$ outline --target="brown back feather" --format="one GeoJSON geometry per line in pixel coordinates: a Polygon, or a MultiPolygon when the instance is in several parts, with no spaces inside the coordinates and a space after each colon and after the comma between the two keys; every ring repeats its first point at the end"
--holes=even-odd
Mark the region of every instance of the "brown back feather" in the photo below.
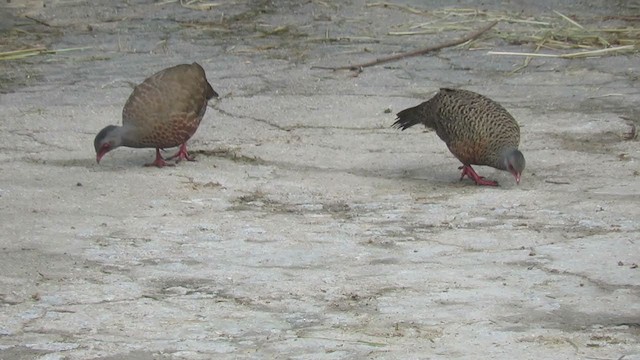
{"type": "Polygon", "coordinates": [[[466,90],[441,88],[439,93],[429,100],[417,106],[398,113],[398,120],[393,124],[403,130],[420,122],[427,127],[435,130],[437,135],[446,143],[452,153],[464,164],[486,165],[505,170],[503,155],[505,149],[518,148],[520,137],[519,126],[513,117],[498,103],[482,95],[466,90]]]}
{"type": "Polygon", "coordinates": [[[135,87],[123,109],[123,125],[133,129],[136,136],[129,137],[130,143],[125,146],[142,147],[171,147],[179,145],[187,141],[195,132],[206,110],[207,100],[218,95],[208,82],[204,71],[198,63],[179,65],[165,69],[151,76],[135,87]]]}

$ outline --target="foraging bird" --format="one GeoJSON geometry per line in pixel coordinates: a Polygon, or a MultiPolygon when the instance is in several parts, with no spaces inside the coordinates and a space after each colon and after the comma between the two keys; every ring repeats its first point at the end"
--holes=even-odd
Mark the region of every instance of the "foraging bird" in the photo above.
{"type": "Polygon", "coordinates": [[[397,114],[397,121],[391,126],[404,130],[414,125],[421,123],[427,127],[435,130],[437,135],[446,143],[451,153],[463,163],[460,181],[466,176],[475,181],[477,185],[498,186],[497,182],[484,179],[475,172],[471,165],[484,165],[508,171],[513,175],[518,185],[525,166],[525,159],[523,155],[518,149],[520,137],[520,129],[515,119],[498,103],[482,95],[466,90],[441,88],[439,93],[429,100],[415,107],[403,110],[397,114]]]}
{"type": "Polygon", "coordinates": [[[156,158],[154,162],[144,165],[161,167],[169,165],[160,154],[160,149],[180,146],[179,151],[173,156],[167,159],[177,158],[177,162],[184,160],[194,161],[187,151],[186,143],[196,131],[205,113],[208,100],[219,96],[208,82],[203,68],[195,62],[191,64],[183,64],[165,69],[153,75],[134,88],[124,107],[122,115],[122,126],[110,125],[101,130],[97,135],[94,141],[97,163],[108,152],[120,146],[139,148],[156,148],[156,158]]]}

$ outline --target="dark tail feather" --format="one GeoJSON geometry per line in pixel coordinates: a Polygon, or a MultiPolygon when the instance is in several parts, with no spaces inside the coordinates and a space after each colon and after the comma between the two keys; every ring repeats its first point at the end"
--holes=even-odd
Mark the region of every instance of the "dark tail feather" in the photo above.
{"type": "Polygon", "coordinates": [[[423,114],[421,110],[421,105],[406,109],[402,111],[397,114],[397,121],[391,126],[399,129],[404,130],[413,126],[417,124],[423,123],[423,114]]]}
{"type": "Polygon", "coordinates": [[[214,97],[219,97],[218,93],[214,90],[210,84],[205,79],[206,85],[206,90],[205,95],[207,99],[208,100],[209,100],[214,97]]]}

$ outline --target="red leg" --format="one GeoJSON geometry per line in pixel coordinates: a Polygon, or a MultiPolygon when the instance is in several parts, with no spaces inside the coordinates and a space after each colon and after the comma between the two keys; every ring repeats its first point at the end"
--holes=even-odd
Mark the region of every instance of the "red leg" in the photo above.
{"type": "Polygon", "coordinates": [[[495,181],[485,180],[484,177],[478,175],[473,168],[469,165],[464,165],[458,169],[462,169],[462,172],[460,180],[462,180],[466,175],[476,183],[476,185],[491,186],[498,186],[498,183],[495,181]]]}
{"type": "Polygon", "coordinates": [[[183,143],[180,147],[178,152],[174,155],[168,158],[168,159],[172,159],[177,158],[176,162],[179,162],[183,160],[191,161],[195,161],[195,158],[189,155],[187,150],[186,143],[183,143]]]}
{"type": "Polygon", "coordinates": [[[166,166],[173,166],[173,164],[170,164],[165,161],[162,157],[160,153],[160,149],[158,148],[156,148],[156,159],[151,163],[146,164],[144,165],[148,167],[151,166],[155,166],[160,168],[166,166]]]}

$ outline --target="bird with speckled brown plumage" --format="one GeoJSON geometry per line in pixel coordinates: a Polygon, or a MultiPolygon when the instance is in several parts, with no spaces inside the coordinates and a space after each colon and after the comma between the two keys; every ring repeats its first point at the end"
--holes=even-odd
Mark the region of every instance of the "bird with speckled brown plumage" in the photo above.
{"type": "Polygon", "coordinates": [[[525,160],[523,155],[518,149],[520,138],[520,129],[515,119],[498,103],[482,95],[466,90],[442,88],[433,98],[415,107],[403,110],[397,114],[397,120],[392,126],[403,130],[420,123],[434,130],[438,136],[446,143],[451,153],[463,163],[461,181],[466,175],[478,185],[498,186],[497,182],[484,179],[475,172],[471,165],[484,165],[511,172],[518,184],[525,166],[525,160]]]}
{"type": "Polygon", "coordinates": [[[98,133],[94,141],[97,163],[108,152],[120,146],[136,148],[156,148],[156,158],[154,162],[145,165],[161,167],[169,165],[160,154],[160,149],[180,146],[179,151],[173,156],[167,159],[176,158],[178,162],[182,160],[195,160],[187,153],[186,143],[196,131],[205,113],[208,101],[212,98],[218,96],[207,80],[204,69],[197,63],[179,65],[165,69],[151,76],[135,87],[124,107],[122,116],[123,120],[122,126],[109,125],[98,133]]]}

